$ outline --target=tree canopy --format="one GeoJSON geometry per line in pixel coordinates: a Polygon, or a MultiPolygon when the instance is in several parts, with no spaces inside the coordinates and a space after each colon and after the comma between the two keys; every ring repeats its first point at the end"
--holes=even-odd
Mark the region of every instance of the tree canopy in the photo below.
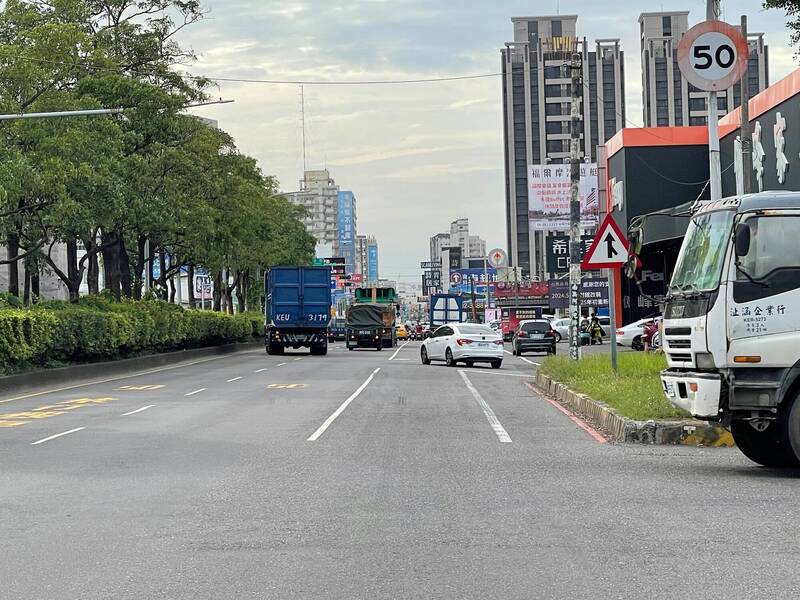
{"type": "Polygon", "coordinates": [[[124,107],[123,115],[0,121],[0,234],[8,250],[9,292],[20,296],[19,266],[24,264],[26,298],[37,293],[38,276],[46,270],[57,274],[76,301],[82,282],[88,281],[90,292],[98,292],[99,271],[102,266],[104,285],[114,297],[142,297],[143,273],[152,273],[147,259],[158,261],[161,273],[152,282],[158,293],[167,298],[175,273],[203,268],[215,281],[215,308],[231,307],[234,293],[242,307],[264,268],[277,264],[306,264],[314,254],[314,240],[302,227],[300,210],[279,195],[276,179],[263,174],[255,160],[240,153],[230,135],[185,112],[187,105],[207,100],[212,81],[183,74],[180,67],[193,59],[193,53],[176,42],[176,33],[203,18],[204,10],[197,0],[7,0],[0,16],[0,113],[17,113],[124,107]],[[66,264],[57,254],[66,247],[66,264]]]}

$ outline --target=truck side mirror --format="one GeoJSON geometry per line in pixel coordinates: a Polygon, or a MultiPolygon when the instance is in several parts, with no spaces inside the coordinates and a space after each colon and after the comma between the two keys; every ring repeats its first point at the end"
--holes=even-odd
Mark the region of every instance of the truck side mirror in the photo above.
{"type": "Polygon", "coordinates": [[[637,227],[630,229],[628,234],[629,240],[630,252],[637,256],[641,254],[643,242],[643,231],[641,227],[637,227]]]}
{"type": "Polygon", "coordinates": [[[737,257],[744,257],[749,253],[751,241],[751,230],[749,224],[745,223],[737,226],[735,234],[735,252],[737,257]]]}
{"type": "Polygon", "coordinates": [[[627,278],[632,280],[636,279],[636,273],[638,265],[638,259],[636,254],[630,254],[624,268],[624,272],[627,278]]]}

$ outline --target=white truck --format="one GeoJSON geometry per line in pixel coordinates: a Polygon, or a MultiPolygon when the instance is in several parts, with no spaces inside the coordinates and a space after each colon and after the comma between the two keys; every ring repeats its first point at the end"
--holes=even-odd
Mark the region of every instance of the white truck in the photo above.
{"type": "Polygon", "coordinates": [[[716,421],[730,428],[738,447],[752,461],[768,467],[800,466],[800,192],[764,192],[705,203],[692,217],[678,257],[664,309],[663,345],[669,367],[661,375],[663,389],[670,402],[702,420],[716,421]]]}

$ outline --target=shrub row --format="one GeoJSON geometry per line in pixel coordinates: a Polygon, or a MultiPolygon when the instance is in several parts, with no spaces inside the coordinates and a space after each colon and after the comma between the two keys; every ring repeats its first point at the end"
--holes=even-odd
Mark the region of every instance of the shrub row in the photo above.
{"type": "Polygon", "coordinates": [[[209,311],[187,310],[172,304],[154,300],[115,302],[102,297],[89,297],[75,305],[59,302],[47,302],[29,309],[0,308],[0,373],[14,372],[26,368],[56,364],[110,360],[143,354],[248,341],[263,335],[263,316],[257,313],[246,313],[233,316],[209,311]]]}

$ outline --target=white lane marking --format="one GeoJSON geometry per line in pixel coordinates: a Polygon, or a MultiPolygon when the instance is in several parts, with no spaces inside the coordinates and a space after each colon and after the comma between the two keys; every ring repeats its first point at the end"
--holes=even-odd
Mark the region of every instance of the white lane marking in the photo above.
{"type": "Polygon", "coordinates": [[[295,358],[294,361],[300,361],[304,359],[301,357],[297,358],[295,358]]]}
{"type": "MultiPolygon", "coordinates": [[[[520,356],[516,357],[527,363],[537,366],[541,366],[541,364],[529,360],[523,357],[520,356]]],[[[513,356],[513,355],[512,351],[504,350],[505,353],[513,356]]]]}
{"type": "Polygon", "coordinates": [[[143,407],[123,414],[122,416],[127,416],[135,414],[140,413],[151,408],[155,406],[156,405],[148,405],[143,407]]]}
{"type": "Polygon", "coordinates": [[[342,412],[346,409],[349,404],[361,394],[381,369],[377,367],[363,384],[346,400],[339,407],[306,441],[316,441],[342,412]]]}
{"type": "Polygon", "coordinates": [[[243,379],[242,378],[240,375],[239,377],[235,377],[227,380],[226,383],[230,383],[239,380],[243,379]]]}
{"type": "Polygon", "coordinates": [[[388,360],[390,361],[394,360],[399,353],[404,347],[408,345],[408,341],[405,342],[405,343],[398,347],[398,348],[395,352],[388,360]]]}
{"type": "Polygon", "coordinates": [[[490,425],[501,443],[511,443],[512,441],[510,437],[499,421],[491,408],[486,402],[468,378],[466,374],[463,370],[458,370],[467,387],[481,407],[490,425]]]}
{"type": "Polygon", "coordinates": [[[541,364],[536,362],[531,361],[523,357],[517,357],[521,360],[529,364],[537,366],[541,366],[541,364]]]}
{"type": "Polygon", "coordinates": [[[254,373],[259,373],[269,370],[266,368],[260,368],[262,369],[255,370],[254,373]]]}
{"type": "Polygon", "coordinates": [[[276,366],[278,367],[284,366],[289,363],[283,362],[285,363],[281,363],[276,366]]]}
{"type": "Polygon", "coordinates": [[[510,373],[505,373],[492,371],[485,369],[474,369],[470,371],[471,376],[473,374],[490,375],[497,376],[514,377],[530,379],[534,379],[534,375],[529,375],[510,373]]]}
{"type": "Polygon", "coordinates": [[[56,389],[52,389],[10,398],[6,399],[0,400],[0,405],[11,402],[75,389],[113,382],[121,380],[134,378],[161,372],[202,364],[207,362],[240,356],[243,354],[251,354],[256,351],[243,351],[221,356],[213,357],[196,361],[167,366],[120,376],[78,384],[68,386],[56,389]]]}
{"type": "Polygon", "coordinates": [[[200,389],[193,391],[189,393],[185,394],[185,396],[192,396],[199,393],[207,390],[207,388],[200,388],[200,389]]]}
{"type": "Polygon", "coordinates": [[[71,430],[54,435],[39,440],[31,443],[31,445],[38,445],[51,440],[64,436],[80,431],[85,429],[85,427],[80,427],[71,430]]]}

